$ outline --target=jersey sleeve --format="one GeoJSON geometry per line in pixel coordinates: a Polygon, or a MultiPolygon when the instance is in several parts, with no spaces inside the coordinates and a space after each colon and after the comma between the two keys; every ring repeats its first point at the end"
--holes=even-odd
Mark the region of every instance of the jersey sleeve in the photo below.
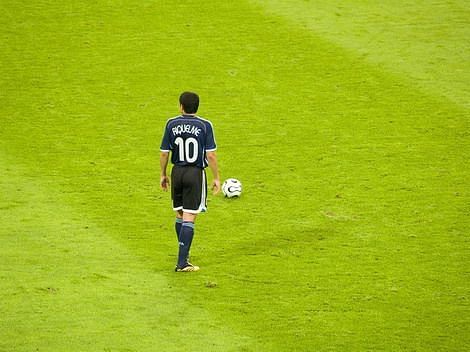
{"type": "Polygon", "coordinates": [[[208,123],[207,126],[206,139],[205,143],[205,147],[206,151],[215,151],[217,148],[214,134],[213,127],[211,123],[208,123]]]}
{"type": "Polygon", "coordinates": [[[166,124],[165,127],[163,136],[160,148],[161,153],[162,152],[168,152],[171,150],[171,146],[169,133],[168,128],[168,124],[166,124]]]}

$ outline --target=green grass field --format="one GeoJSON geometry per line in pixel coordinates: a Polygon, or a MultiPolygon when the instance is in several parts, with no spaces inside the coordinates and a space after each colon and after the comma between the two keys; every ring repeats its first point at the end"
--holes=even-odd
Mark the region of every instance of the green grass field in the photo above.
{"type": "Polygon", "coordinates": [[[470,6],[468,1],[310,1],[303,0],[177,1],[1,1],[0,8],[0,351],[468,351],[470,347],[470,141],[469,137],[470,101],[470,6]],[[235,177],[243,181],[244,193],[239,200],[210,196],[208,213],[198,218],[191,259],[202,271],[191,274],[174,274],[177,246],[169,195],[159,189],[158,149],[165,121],[178,113],[177,97],[186,89],[201,94],[200,115],[212,120],[215,126],[222,178],[235,177]]]}

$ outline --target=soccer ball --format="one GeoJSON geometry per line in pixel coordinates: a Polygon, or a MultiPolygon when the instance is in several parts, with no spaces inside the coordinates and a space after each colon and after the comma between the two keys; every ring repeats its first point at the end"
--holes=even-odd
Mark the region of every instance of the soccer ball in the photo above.
{"type": "Polygon", "coordinates": [[[225,196],[226,197],[230,198],[234,197],[238,197],[241,195],[242,189],[242,185],[240,181],[236,179],[232,178],[228,178],[230,179],[225,180],[222,186],[222,191],[225,196]]]}

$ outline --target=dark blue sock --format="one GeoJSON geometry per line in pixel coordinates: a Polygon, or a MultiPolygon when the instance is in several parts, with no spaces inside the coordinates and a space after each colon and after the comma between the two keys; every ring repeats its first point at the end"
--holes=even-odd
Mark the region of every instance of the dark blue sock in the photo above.
{"type": "Polygon", "coordinates": [[[182,268],[182,267],[186,266],[192,241],[194,234],[194,223],[190,222],[183,222],[181,226],[181,230],[179,236],[179,244],[178,263],[178,267],[182,268]]]}
{"type": "Polygon", "coordinates": [[[183,222],[183,219],[181,218],[176,218],[175,223],[175,230],[178,242],[179,242],[179,235],[181,231],[181,227],[183,222]]]}

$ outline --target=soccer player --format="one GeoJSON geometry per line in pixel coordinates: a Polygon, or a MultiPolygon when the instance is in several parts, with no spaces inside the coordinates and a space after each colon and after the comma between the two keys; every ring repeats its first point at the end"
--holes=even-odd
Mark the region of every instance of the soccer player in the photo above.
{"type": "Polygon", "coordinates": [[[175,228],[179,244],[178,259],[175,272],[187,272],[198,271],[199,267],[189,263],[188,258],[194,234],[196,215],[206,210],[207,183],[204,169],[209,166],[213,175],[212,189],[216,195],[220,190],[220,179],[217,162],[216,152],[216,145],[213,128],[211,122],[196,115],[199,105],[199,96],[192,92],[183,92],[179,99],[181,115],[167,120],[160,149],[160,166],[161,170],[160,185],[163,190],[167,191],[170,185],[170,180],[167,174],[167,168],[170,150],[173,167],[171,173],[171,193],[173,208],[176,212],[175,228]]]}

